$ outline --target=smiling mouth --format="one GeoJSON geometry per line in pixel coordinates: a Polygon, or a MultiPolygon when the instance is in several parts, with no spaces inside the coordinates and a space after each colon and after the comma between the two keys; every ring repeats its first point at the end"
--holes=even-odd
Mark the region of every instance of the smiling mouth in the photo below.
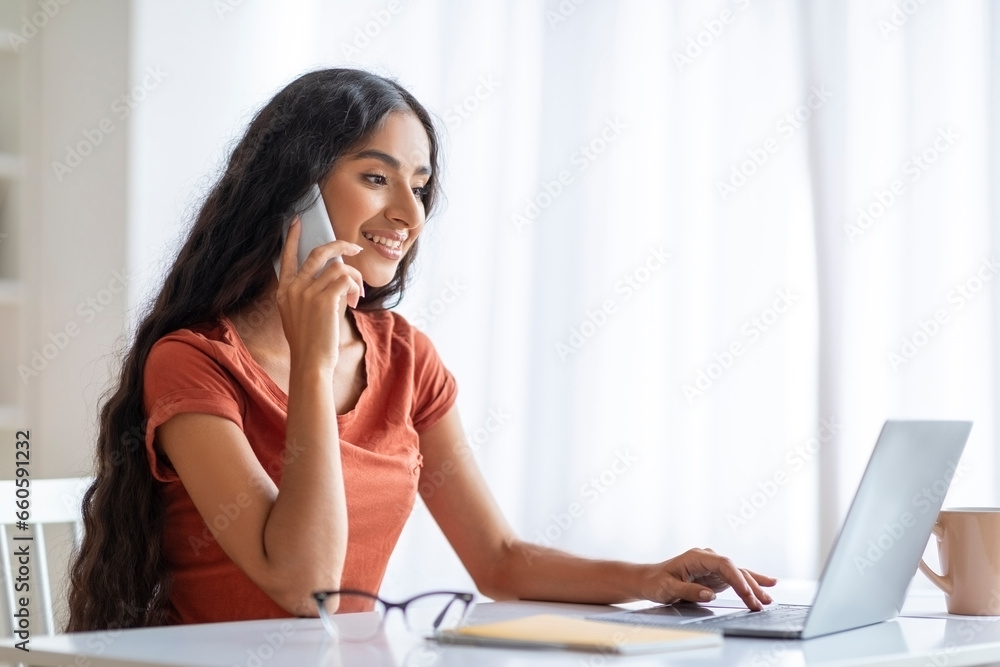
{"type": "Polygon", "coordinates": [[[393,250],[401,250],[403,241],[396,239],[391,239],[380,236],[374,235],[365,232],[361,232],[363,237],[375,243],[386,247],[393,250]]]}

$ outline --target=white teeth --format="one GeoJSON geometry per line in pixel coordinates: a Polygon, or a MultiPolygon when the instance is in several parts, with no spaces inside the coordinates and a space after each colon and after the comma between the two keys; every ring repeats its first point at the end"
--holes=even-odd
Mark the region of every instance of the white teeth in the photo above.
{"type": "Polygon", "coordinates": [[[402,242],[398,240],[390,239],[365,233],[364,236],[376,243],[384,245],[392,249],[401,249],[402,242]]]}

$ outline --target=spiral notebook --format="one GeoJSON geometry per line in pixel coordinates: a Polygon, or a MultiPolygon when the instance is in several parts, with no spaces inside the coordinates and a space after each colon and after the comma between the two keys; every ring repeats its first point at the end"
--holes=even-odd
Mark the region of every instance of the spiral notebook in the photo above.
{"type": "Polygon", "coordinates": [[[440,642],[500,647],[562,649],[627,654],[718,647],[724,642],[721,634],[712,632],[634,626],[549,614],[542,614],[511,620],[463,627],[439,633],[433,638],[440,642]]]}

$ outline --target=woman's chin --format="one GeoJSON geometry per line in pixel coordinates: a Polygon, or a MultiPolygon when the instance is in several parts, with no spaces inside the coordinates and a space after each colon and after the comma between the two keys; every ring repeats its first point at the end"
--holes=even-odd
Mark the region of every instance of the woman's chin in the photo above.
{"type": "Polygon", "coordinates": [[[390,266],[373,266],[372,263],[360,263],[360,266],[351,261],[352,257],[344,256],[345,263],[359,271],[367,291],[369,287],[374,288],[383,287],[391,283],[398,269],[398,263],[394,263],[390,266]]]}
{"type": "Polygon", "coordinates": [[[379,288],[384,287],[392,281],[394,274],[390,275],[367,275],[363,275],[363,280],[366,291],[370,288],[379,288]]]}

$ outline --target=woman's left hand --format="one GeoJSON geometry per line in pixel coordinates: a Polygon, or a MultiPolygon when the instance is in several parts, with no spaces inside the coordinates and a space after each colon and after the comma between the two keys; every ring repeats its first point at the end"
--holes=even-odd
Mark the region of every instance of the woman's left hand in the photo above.
{"type": "Polygon", "coordinates": [[[743,568],[739,568],[728,558],[719,555],[710,549],[693,549],[662,563],[650,566],[644,582],[643,598],[664,604],[669,604],[682,600],[697,602],[704,602],[714,599],[716,593],[731,587],[751,610],[761,610],[764,604],[769,604],[774,600],[761,588],[772,586],[778,581],[774,578],[743,568]]]}

